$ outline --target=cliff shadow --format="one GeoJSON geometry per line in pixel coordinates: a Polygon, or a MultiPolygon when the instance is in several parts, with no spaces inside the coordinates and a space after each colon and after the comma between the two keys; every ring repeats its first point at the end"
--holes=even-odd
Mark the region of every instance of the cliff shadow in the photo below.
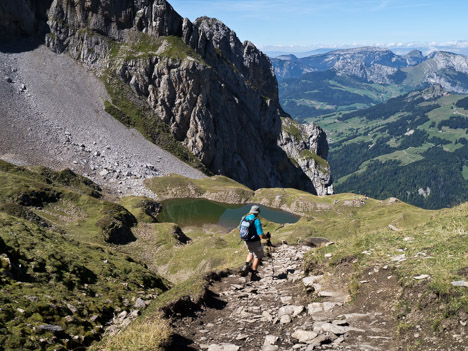
{"type": "Polygon", "coordinates": [[[47,23],[48,17],[48,12],[52,4],[52,0],[36,0],[34,1],[20,0],[6,2],[0,3],[0,51],[6,53],[16,53],[33,50],[39,46],[45,43],[45,35],[51,31],[47,23]]]}
{"type": "Polygon", "coordinates": [[[0,39],[0,52],[5,53],[19,53],[23,52],[32,51],[42,45],[45,45],[45,35],[40,36],[38,35],[28,37],[19,37],[11,36],[5,39],[3,38],[0,39]]]}

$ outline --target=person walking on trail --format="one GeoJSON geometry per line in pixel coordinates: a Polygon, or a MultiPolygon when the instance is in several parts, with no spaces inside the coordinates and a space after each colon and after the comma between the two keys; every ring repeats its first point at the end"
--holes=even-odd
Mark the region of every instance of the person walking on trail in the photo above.
{"type": "Polygon", "coordinates": [[[249,214],[248,214],[242,218],[239,227],[241,238],[244,242],[249,252],[246,259],[246,263],[241,270],[241,275],[246,276],[251,269],[251,281],[257,281],[261,279],[258,275],[258,266],[261,259],[264,255],[263,247],[260,239],[268,239],[271,237],[269,233],[264,234],[261,222],[258,216],[260,212],[259,206],[253,205],[250,210],[249,214]]]}

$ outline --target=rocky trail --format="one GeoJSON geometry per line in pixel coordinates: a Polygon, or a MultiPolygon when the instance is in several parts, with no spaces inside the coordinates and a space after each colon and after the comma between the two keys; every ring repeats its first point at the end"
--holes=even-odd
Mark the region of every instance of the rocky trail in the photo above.
{"type": "Polygon", "coordinates": [[[233,351],[242,350],[261,350],[265,351],[288,350],[398,350],[393,337],[394,327],[389,311],[394,307],[381,300],[397,284],[394,278],[386,272],[370,272],[370,279],[367,290],[366,298],[350,303],[346,287],[337,276],[325,275],[303,276],[302,259],[310,247],[283,244],[271,251],[269,258],[265,259],[259,272],[262,279],[258,281],[252,281],[237,274],[232,274],[211,285],[208,292],[210,297],[202,309],[189,316],[176,316],[173,320],[173,326],[177,334],[170,349],[181,350],[233,351]],[[382,290],[374,289],[372,282],[377,283],[379,273],[388,283],[382,290]]]}

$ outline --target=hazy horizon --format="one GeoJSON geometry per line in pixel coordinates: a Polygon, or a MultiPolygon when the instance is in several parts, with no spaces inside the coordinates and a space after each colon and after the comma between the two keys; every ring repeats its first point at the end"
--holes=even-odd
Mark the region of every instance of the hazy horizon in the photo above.
{"type": "Polygon", "coordinates": [[[193,20],[201,16],[206,16],[218,18],[235,32],[241,40],[249,40],[262,50],[266,52],[278,51],[291,53],[298,52],[305,52],[321,48],[335,49],[368,46],[384,47],[393,50],[410,50],[421,48],[426,51],[444,50],[468,54],[468,29],[465,16],[468,11],[468,2],[459,0],[447,0],[443,2],[435,0],[414,0],[410,2],[403,0],[329,0],[325,2],[317,0],[297,0],[292,3],[285,0],[168,0],[180,15],[193,20]]]}

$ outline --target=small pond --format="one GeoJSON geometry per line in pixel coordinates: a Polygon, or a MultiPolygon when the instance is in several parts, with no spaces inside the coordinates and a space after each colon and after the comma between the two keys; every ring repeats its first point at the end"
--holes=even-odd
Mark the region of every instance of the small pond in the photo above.
{"type": "MultiPolygon", "coordinates": [[[[162,210],[157,219],[161,222],[169,222],[176,223],[180,226],[201,226],[205,224],[215,224],[230,229],[237,227],[243,215],[247,214],[253,204],[240,205],[221,203],[211,201],[203,199],[173,199],[162,202],[162,210]]],[[[294,223],[299,220],[299,216],[279,210],[270,208],[260,205],[260,217],[276,223],[294,223]]]]}

